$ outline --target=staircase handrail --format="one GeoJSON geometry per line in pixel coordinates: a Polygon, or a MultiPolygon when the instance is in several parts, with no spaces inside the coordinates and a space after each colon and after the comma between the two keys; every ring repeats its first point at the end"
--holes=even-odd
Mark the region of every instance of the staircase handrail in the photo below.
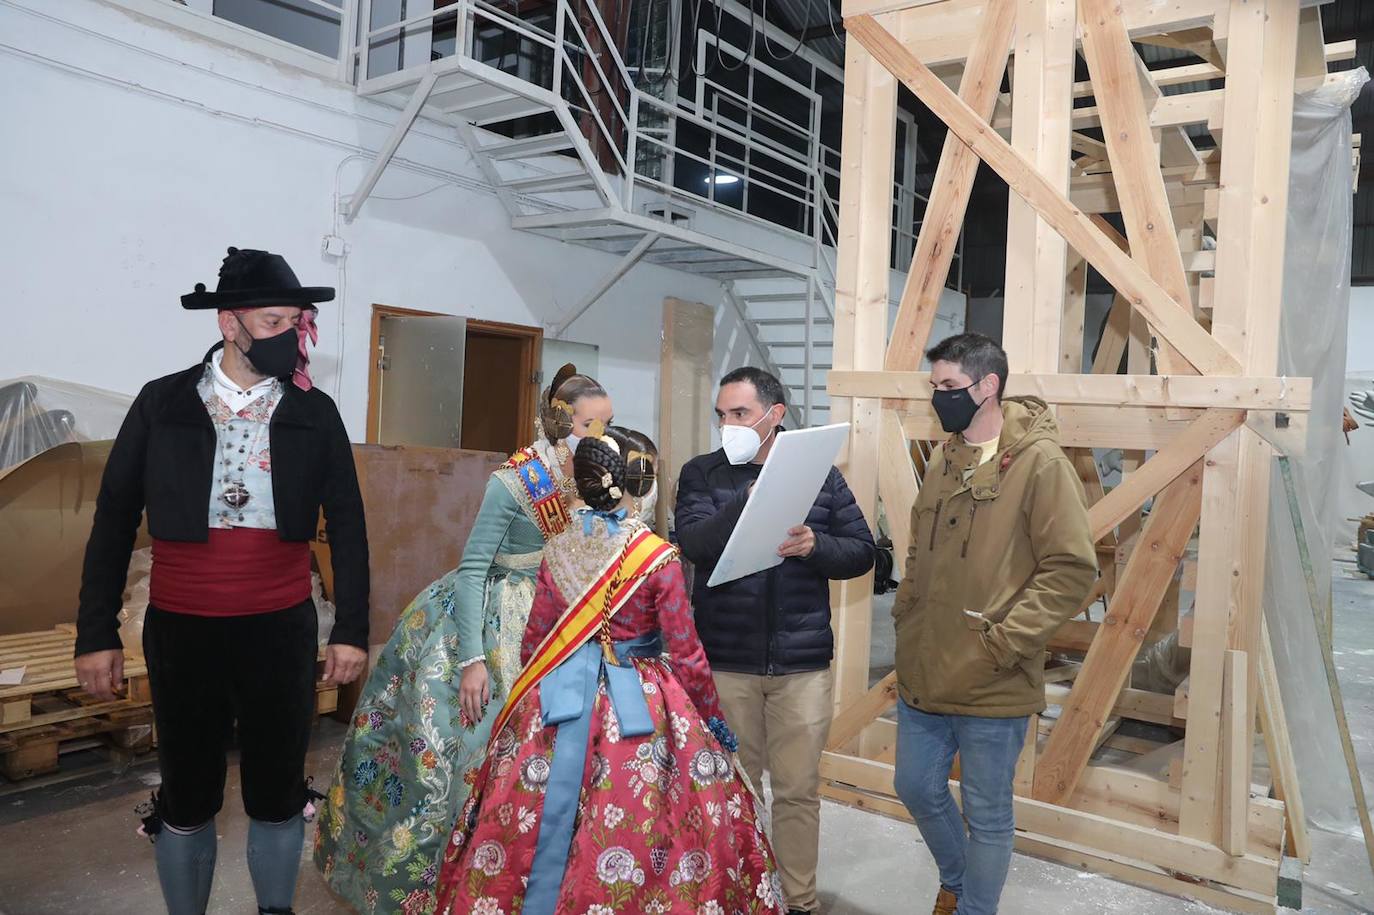
{"type": "MultiPolygon", "coordinates": [[[[621,143],[605,122],[597,108],[596,102],[568,52],[565,41],[555,49],[556,67],[565,67],[577,90],[582,97],[602,136],[620,167],[625,180],[632,180],[633,170],[627,160],[628,141],[625,154],[621,150],[621,143]]],[[[570,25],[583,42],[582,50],[607,90],[606,94],[616,112],[626,126],[626,140],[635,127],[628,112],[621,106],[619,100],[598,60],[598,55],[592,51],[589,40],[578,18],[573,14],[568,0],[559,0],[560,15],[567,15],[565,28],[570,25]]],[[[628,88],[628,97],[633,97],[637,91],[631,84],[628,88]]]]}

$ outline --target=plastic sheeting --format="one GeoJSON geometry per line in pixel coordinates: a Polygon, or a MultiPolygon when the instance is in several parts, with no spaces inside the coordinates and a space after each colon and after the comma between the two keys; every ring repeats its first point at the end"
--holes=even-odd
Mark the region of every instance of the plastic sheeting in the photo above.
{"type": "MultiPolygon", "coordinates": [[[[1338,488],[1344,440],[1341,431],[1349,299],[1352,222],[1351,106],[1369,77],[1364,68],[1333,75],[1324,86],[1295,97],[1279,360],[1279,375],[1313,378],[1312,404],[1304,446],[1291,449],[1289,454],[1323,614],[1331,593],[1332,528],[1328,520],[1349,497],[1338,488]]],[[[1263,600],[1307,815],[1312,824],[1330,830],[1357,831],[1355,810],[1341,751],[1282,474],[1273,467],[1263,600]]]]}
{"type": "Polygon", "coordinates": [[[42,377],[27,377],[0,383],[0,474],[52,448],[72,442],[88,442],[113,439],[132,401],[130,397],[99,389],[42,377]]]}

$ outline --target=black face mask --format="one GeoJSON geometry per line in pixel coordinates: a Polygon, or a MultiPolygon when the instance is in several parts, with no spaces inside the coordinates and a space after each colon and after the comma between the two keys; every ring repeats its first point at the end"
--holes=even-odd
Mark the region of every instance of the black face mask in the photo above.
{"type": "Polygon", "coordinates": [[[239,348],[255,369],[266,377],[281,378],[291,375],[296,366],[298,357],[298,334],[296,328],[292,327],[281,333],[271,337],[261,338],[253,338],[237,315],[234,316],[252,342],[246,350],[239,348]]]}
{"type": "Polygon", "coordinates": [[[970,390],[979,383],[976,381],[965,389],[941,390],[935,391],[932,396],[932,404],[946,433],[958,433],[966,431],[983,402],[974,402],[970,390]]]}

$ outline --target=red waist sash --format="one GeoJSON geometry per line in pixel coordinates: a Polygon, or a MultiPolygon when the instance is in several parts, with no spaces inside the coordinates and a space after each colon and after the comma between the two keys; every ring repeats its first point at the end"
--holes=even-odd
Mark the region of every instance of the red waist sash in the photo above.
{"type": "Polygon", "coordinates": [[[165,611],[204,616],[240,616],[279,611],[299,604],[312,595],[310,543],[281,541],[277,530],[233,528],[210,530],[207,543],[154,540],[150,590],[150,605],[165,611]]]}

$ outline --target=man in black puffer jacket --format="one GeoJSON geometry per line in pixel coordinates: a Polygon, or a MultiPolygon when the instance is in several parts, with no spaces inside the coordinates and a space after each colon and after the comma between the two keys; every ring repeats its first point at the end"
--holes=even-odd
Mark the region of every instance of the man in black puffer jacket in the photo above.
{"type": "Polygon", "coordinates": [[[759,790],[765,768],[771,773],[773,838],[783,889],[792,913],[817,911],[816,876],[819,834],[819,763],[832,717],[833,655],[829,581],[859,577],[874,567],[874,543],[870,528],[838,469],[832,469],[804,524],[793,528],[779,549],[782,565],[710,588],[705,585],[730,536],[774,442],[786,410],[783,386],[770,373],[746,366],[723,377],[715,409],[721,425],[723,449],[693,459],[681,470],[675,510],[676,537],[682,552],[695,566],[693,601],[696,625],[710,662],[727,722],[738,736],[740,761],[759,790]]]}

